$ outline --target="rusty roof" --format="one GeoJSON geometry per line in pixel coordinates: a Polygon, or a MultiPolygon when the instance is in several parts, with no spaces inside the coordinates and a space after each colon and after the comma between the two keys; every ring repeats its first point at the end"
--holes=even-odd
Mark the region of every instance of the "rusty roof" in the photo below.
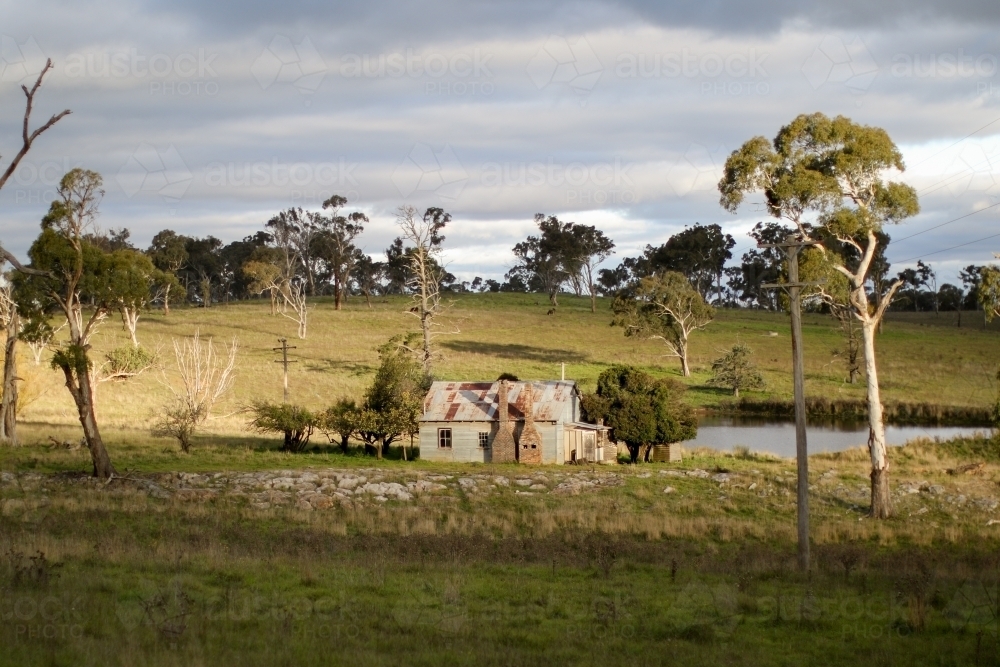
{"type": "MultiPolygon", "coordinates": [[[[456,382],[436,381],[432,385],[424,400],[422,421],[495,421],[497,417],[499,382],[456,382]]],[[[546,422],[559,421],[577,389],[574,381],[537,381],[529,383],[533,386],[534,420],[546,422]]],[[[511,420],[523,420],[524,388],[529,382],[510,382],[508,397],[508,413],[511,420]]]]}

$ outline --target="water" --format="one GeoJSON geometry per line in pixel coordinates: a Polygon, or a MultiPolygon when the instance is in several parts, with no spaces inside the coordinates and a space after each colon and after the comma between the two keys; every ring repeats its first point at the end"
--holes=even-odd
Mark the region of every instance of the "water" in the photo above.
{"type": "MultiPolygon", "coordinates": [[[[752,451],[772,453],[784,457],[795,457],[795,427],[794,422],[762,418],[743,417],[704,416],[700,419],[697,437],[683,444],[687,448],[706,447],[729,452],[734,446],[746,446],[752,451]]],[[[866,445],[869,434],[867,424],[863,422],[842,423],[818,421],[807,426],[807,440],[810,453],[833,452],[866,445]]],[[[887,445],[900,445],[919,437],[946,439],[960,435],[968,435],[990,431],[984,427],[923,426],[898,426],[888,425],[886,429],[887,445]]]]}

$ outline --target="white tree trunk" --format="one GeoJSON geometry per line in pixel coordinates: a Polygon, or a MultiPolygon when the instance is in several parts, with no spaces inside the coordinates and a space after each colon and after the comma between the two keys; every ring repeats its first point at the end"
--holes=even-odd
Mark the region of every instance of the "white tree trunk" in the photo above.
{"type": "Polygon", "coordinates": [[[137,325],[139,318],[139,309],[134,307],[126,307],[121,308],[121,313],[124,327],[129,334],[133,346],[139,347],[139,342],[136,333],[137,325]]]}
{"type": "Polygon", "coordinates": [[[888,464],[885,437],[885,430],[875,354],[875,338],[877,327],[877,321],[871,317],[862,322],[862,330],[866,373],[869,426],[870,431],[868,445],[871,462],[871,504],[870,515],[874,518],[888,518],[892,512],[888,481],[888,464]]]}

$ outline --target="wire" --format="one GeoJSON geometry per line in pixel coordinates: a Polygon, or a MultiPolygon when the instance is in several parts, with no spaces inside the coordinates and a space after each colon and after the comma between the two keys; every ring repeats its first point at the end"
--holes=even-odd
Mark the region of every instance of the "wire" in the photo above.
{"type": "Polygon", "coordinates": [[[931,231],[964,219],[972,216],[995,207],[1000,206],[1000,202],[998,202],[959,217],[923,230],[905,237],[898,239],[893,239],[890,241],[890,245],[899,243],[931,231]]]}
{"type": "Polygon", "coordinates": [[[922,259],[927,256],[933,255],[974,244],[997,237],[1000,237],[1000,232],[986,237],[940,250],[905,259],[906,260],[892,260],[899,265],[916,259],[922,259]]]}
{"type": "Polygon", "coordinates": [[[1000,121],[1000,117],[997,118],[993,120],[969,134],[950,145],[942,149],[936,153],[913,165],[914,168],[943,153],[990,126],[1000,121]]]}

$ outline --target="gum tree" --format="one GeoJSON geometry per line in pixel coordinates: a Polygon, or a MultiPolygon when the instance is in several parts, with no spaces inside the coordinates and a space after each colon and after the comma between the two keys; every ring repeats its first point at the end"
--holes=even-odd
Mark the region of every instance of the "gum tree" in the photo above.
{"type": "MultiPolygon", "coordinates": [[[[832,119],[818,113],[799,116],[780,130],[772,142],[763,137],[752,138],[728,157],[719,187],[722,207],[734,214],[750,193],[762,193],[770,215],[794,223],[799,239],[815,241],[831,275],[846,282],[844,304],[861,325],[867,385],[872,518],[888,518],[891,514],[884,422],[875,355],[875,337],[879,324],[901,283],[896,280],[872,305],[867,287],[880,246],[880,235],[885,225],[898,223],[919,212],[918,196],[911,186],[887,180],[887,174],[905,170],[901,153],[884,129],[861,125],[841,116],[832,119]]],[[[836,297],[827,291],[819,294],[829,302],[836,297]]]]}
{"type": "Polygon", "coordinates": [[[97,328],[122,300],[122,286],[131,283],[122,273],[130,271],[129,265],[118,262],[115,253],[105,252],[88,240],[96,221],[99,203],[103,195],[101,176],[93,171],[73,169],[62,178],[57,190],[58,195],[42,222],[42,231],[29,251],[33,274],[18,274],[15,278],[15,291],[19,313],[35,326],[45,326],[53,313],[61,313],[68,323],[68,340],[54,350],[52,366],[64,373],[66,386],[73,398],[92,459],[94,475],[105,480],[115,473],[100,433],[95,412],[96,380],[90,341],[97,328]]]}
{"type": "Polygon", "coordinates": [[[667,271],[642,278],[635,288],[616,297],[612,307],[615,314],[612,325],[624,327],[626,336],[635,336],[662,341],[668,347],[669,355],[679,358],[683,377],[687,377],[691,374],[688,356],[689,339],[693,332],[705,328],[714,318],[715,310],[708,304],[682,273],[667,271]]]}

